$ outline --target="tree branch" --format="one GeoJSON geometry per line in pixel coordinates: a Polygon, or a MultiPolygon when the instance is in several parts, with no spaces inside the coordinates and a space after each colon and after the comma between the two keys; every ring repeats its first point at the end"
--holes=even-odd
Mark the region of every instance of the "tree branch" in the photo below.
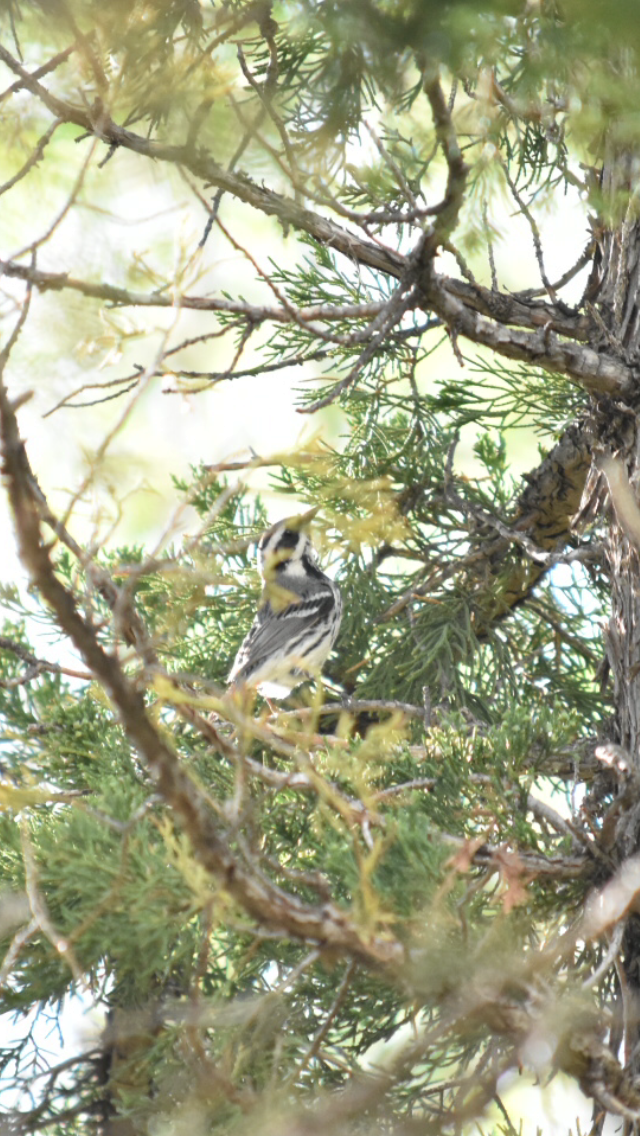
{"type": "MultiPolygon", "coordinates": [[[[570,425],[539,467],[525,478],[526,486],[516,501],[509,526],[501,526],[501,533],[493,540],[484,540],[480,548],[473,548],[468,556],[457,561],[455,570],[459,580],[466,579],[466,585],[475,595],[474,632],[481,639],[487,634],[492,623],[503,618],[530,595],[533,589],[555,560],[555,556],[545,556],[559,550],[570,536],[572,519],[578,510],[591,461],[590,433],[585,421],[576,421],[570,425]],[[512,543],[528,545],[538,553],[538,563],[526,556],[516,562],[508,574],[504,577],[504,558],[512,543]],[[487,586],[487,578],[503,575],[500,589],[487,586]]],[[[421,584],[415,583],[398,597],[377,619],[382,622],[394,617],[416,599],[433,591],[433,579],[421,584]]]]}
{"type": "Polygon", "coordinates": [[[67,635],[111,699],[126,732],[157,785],[158,791],[187,831],[199,861],[256,921],[299,939],[316,943],[356,958],[369,966],[395,969],[403,964],[404,947],[390,935],[362,935],[347,913],[328,902],[314,908],[243,867],[228,848],[217,818],[213,815],[205,799],[149,719],[141,692],[127,679],[117,658],[102,649],[94,630],[80,614],[72,596],[57,577],[40,533],[39,509],[28,473],[28,460],[18,430],[15,408],[9,399],[4,383],[0,383],[0,436],[9,496],[22,563],[47,604],[52,608],[62,631],[67,635]]]}
{"type": "Polygon", "coordinates": [[[623,398],[632,393],[635,381],[635,369],[624,364],[615,354],[600,354],[591,348],[560,338],[554,330],[554,319],[550,319],[545,327],[534,332],[518,331],[496,322],[491,322],[469,308],[450,291],[448,279],[434,274],[424,284],[424,298],[421,305],[441,317],[454,333],[492,349],[496,354],[537,365],[552,373],[564,375],[580,383],[589,393],[616,396],[623,398]]]}
{"type": "Polygon", "coordinates": [[[437,140],[441,145],[447,164],[448,175],[444,198],[438,207],[438,214],[432,232],[427,236],[428,255],[433,256],[438,247],[446,243],[456,227],[464,199],[464,192],[469,168],[464,161],[453,124],[450,110],[444,97],[438,75],[427,74],[424,85],[424,90],[430,104],[437,140]]]}
{"type": "Polygon", "coordinates": [[[38,270],[30,266],[11,261],[0,261],[0,274],[27,282],[42,292],[69,289],[90,298],[102,300],[117,307],[125,306],[140,307],[177,308],[242,315],[255,324],[271,320],[280,323],[300,322],[305,323],[315,320],[373,319],[384,309],[387,302],[337,305],[321,304],[294,310],[284,306],[280,308],[217,297],[180,295],[164,295],[157,292],[139,293],[111,284],[86,281],[74,278],[65,273],[55,273],[38,270]]]}
{"type": "MultiPolygon", "coordinates": [[[[0,45],[0,59],[21,79],[21,84],[39,98],[55,117],[75,124],[114,147],[124,147],[145,157],[185,167],[198,178],[227,192],[267,215],[310,235],[321,244],[339,252],[356,262],[400,279],[406,279],[407,259],[393,249],[365,240],[289,198],[257,185],[248,176],[223,169],[205,152],[190,145],[173,145],[145,138],[113,122],[102,106],[96,110],[72,104],[52,94],[0,45]]],[[[546,370],[568,376],[593,393],[624,396],[634,388],[635,372],[613,353],[597,353],[590,348],[559,339],[559,331],[568,329],[557,321],[557,308],[549,306],[549,320],[533,334],[511,330],[502,322],[490,322],[479,315],[460,283],[432,274],[423,284],[422,306],[440,316],[454,332],[507,357],[536,364],[546,370]]],[[[453,191],[462,175],[450,176],[452,198],[445,210],[453,209],[458,196],[453,191]]],[[[527,311],[527,306],[510,299],[509,304],[512,313],[527,311]]],[[[487,296],[479,292],[475,298],[475,307],[488,305],[487,296]]],[[[428,233],[424,239],[423,250],[429,260],[430,240],[428,233]]],[[[569,326],[578,326],[583,337],[584,325],[577,320],[569,326]]],[[[546,309],[537,303],[532,311],[539,313],[546,309]]],[[[530,310],[527,318],[534,320],[530,310]]]]}

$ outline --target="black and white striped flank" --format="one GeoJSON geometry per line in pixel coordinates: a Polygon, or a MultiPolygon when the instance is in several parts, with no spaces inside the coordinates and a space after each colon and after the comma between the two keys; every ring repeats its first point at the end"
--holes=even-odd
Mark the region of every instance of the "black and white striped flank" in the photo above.
{"type": "Polygon", "coordinates": [[[294,528],[288,528],[285,520],[263,534],[258,547],[259,567],[265,583],[262,600],[252,627],[239,649],[229,677],[234,686],[247,685],[255,687],[266,697],[283,697],[302,681],[318,675],[337,638],[342,612],[342,601],[338,587],[319,568],[315,551],[308,536],[294,528]]]}

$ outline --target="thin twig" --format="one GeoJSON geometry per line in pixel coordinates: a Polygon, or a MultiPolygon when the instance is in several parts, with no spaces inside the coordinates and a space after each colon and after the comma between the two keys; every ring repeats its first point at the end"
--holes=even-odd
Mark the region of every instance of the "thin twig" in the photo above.
{"type": "Polygon", "coordinates": [[[365,120],[362,121],[364,125],[378,151],[392,174],[396,182],[411,208],[417,213],[419,209],[418,202],[409,185],[402,171],[393,158],[369,123],[365,120]]]}
{"type": "Polygon", "coordinates": [[[607,972],[615,961],[619,953],[621,947],[627,920],[623,919],[614,927],[611,937],[609,946],[597,968],[592,973],[583,983],[583,989],[590,989],[594,987],[607,972]]]}
{"type": "MultiPolygon", "coordinates": [[[[46,63],[29,74],[29,78],[33,80],[38,80],[55,70],[70,57],[77,48],[77,44],[74,43],[53,57],[46,63]]],[[[15,93],[24,88],[26,84],[19,79],[0,94],[0,103],[15,93]]]]}
{"type": "Polygon", "coordinates": [[[31,920],[23,927],[19,929],[13,937],[0,967],[0,990],[5,986],[10,975],[18,959],[23,946],[37,933],[40,928],[39,921],[34,915],[31,920]]]}
{"type": "MultiPolygon", "coordinates": [[[[590,240],[574,265],[569,268],[558,280],[551,284],[551,288],[554,293],[561,289],[575,277],[584,268],[592,261],[595,248],[595,241],[590,240]]],[[[529,289],[520,290],[513,294],[520,298],[525,299],[532,299],[547,293],[547,288],[529,289]]]]}
{"type": "Polygon", "coordinates": [[[428,235],[424,253],[429,257],[433,256],[439,246],[449,239],[457,224],[464,199],[464,193],[469,168],[464,161],[453,123],[451,110],[444,96],[437,72],[435,74],[430,66],[425,77],[424,90],[430,105],[437,139],[443,151],[447,164],[447,183],[444,196],[437,209],[437,215],[432,233],[428,235]]]}
{"type": "Polygon", "coordinates": [[[93,678],[90,672],[71,669],[38,658],[30,651],[21,644],[4,636],[0,636],[0,651],[11,652],[27,664],[27,670],[24,675],[18,678],[3,680],[0,685],[8,688],[13,686],[22,685],[32,680],[44,671],[89,681],[93,678]]]}
{"type": "Polygon", "coordinates": [[[361,353],[354,365],[345,377],[331,389],[327,395],[304,407],[298,408],[298,414],[310,414],[333,403],[351,387],[364,367],[373,357],[386,340],[389,332],[394,325],[398,323],[406,311],[414,305],[418,294],[417,288],[411,287],[407,293],[408,284],[401,282],[392,297],[387,303],[383,321],[379,331],[361,353]]]}
{"type": "Polygon", "coordinates": [[[513,196],[519,207],[522,214],[528,222],[532,236],[536,258],[544,288],[554,303],[558,302],[557,294],[547,275],[545,265],[541,238],[539,229],[531,211],[519,192],[511,176],[506,163],[502,162],[502,171],[513,196]]]}
{"type": "Polygon", "coordinates": [[[548,804],[535,798],[532,794],[527,794],[527,807],[537,819],[551,825],[556,831],[582,844],[593,857],[598,858],[611,866],[612,860],[599,848],[597,844],[571,822],[562,817],[548,804]]]}
{"type": "Polygon", "coordinates": [[[17,173],[7,181],[0,186],[0,197],[12,188],[29,173],[32,168],[40,161],[47,145],[62,122],[62,119],[56,118],[46,132],[42,135],[28,159],[17,173]]]}
{"type": "Polygon", "coordinates": [[[355,971],[355,961],[350,960],[346,967],[335,996],[323,1021],[312,1038],[311,1043],[287,1081],[287,1086],[294,1084],[300,1077],[318,1051],[325,1039],[345,999],[350,983],[355,971]]]}
{"type": "Polygon", "coordinates": [[[482,213],[483,219],[483,223],[487,244],[487,250],[491,276],[491,283],[492,291],[496,293],[499,291],[499,285],[495,263],[493,243],[491,239],[488,218],[488,210],[486,197],[483,202],[483,209],[482,213]]]}

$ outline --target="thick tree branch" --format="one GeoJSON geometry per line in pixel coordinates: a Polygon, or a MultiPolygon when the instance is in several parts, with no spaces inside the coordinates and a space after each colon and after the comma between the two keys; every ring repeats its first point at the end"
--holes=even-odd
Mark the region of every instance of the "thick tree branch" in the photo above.
{"type": "Polygon", "coordinates": [[[159,792],[187,830],[197,858],[247,912],[259,922],[289,935],[351,955],[369,966],[395,968],[401,966],[405,951],[400,943],[390,936],[363,935],[348,915],[329,902],[313,908],[243,867],[229,850],[219,825],[195,783],[191,780],[147,716],[142,695],[126,676],[117,658],[107,653],[98,642],[95,632],[79,612],[72,596],[58,579],[41,536],[39,508],[28,473],[28,465],[13,406],[3,383],[0,387],[0,435],[7,486],[22,562],[46,603],[52,608],[62,631],[69,637],[85,662],[110,697],[125,730],[157,784],[159,792]]]}
{"type": "MultiPolygon", "coordinates": [[[[23,86],[37,96],[55,117],[75,124],[114,147],[124,147],[143,156],[187,168],[195,176],[283,223],[308,234],[320,243],[343,254],[356,262],[397,278],[407,279],[407,259],[393,250],[364,239],[289,198],[257,185],[244,175],[225,170],[205,152],[190,145],[173,145],[146,138],[114,123],[103,107],[90,108],[74,105],[52,94],[0,45],[0,58],[20,79],[23,86]]],[[[560,339],[556,327],[558,312],[554,306],[549,307],[549,320],[532,334],[511,330],[498,317],[490,322],[473,309],[488,306],[488,296],[477,292],[473,306],[458,282],[453,285],[446,277],[432,275],[424,284],[422,306],[440,316],[454,332],[509,358],[525,361],[576,380],[590,392],[623,397],[633,388],[635,371],[620,360],[615,353],[598,353],[588,347],[560,339]]],[[[450,207],[453,211],[458,194],[453,192],[463,176],[459,170],[452,178],[450,207]]],[[[510,299],[509,308],[512,315],[524,314],[528,306],[510,299]]],[[[430,253],[429,234],[423,238],[423,252],[430,253]]],[[[535,304],[533,311],[538,319],[545,306],[535,304]]],[[[575,320],[582,339],[585,335],[583,322],[575,320]]],[[[530,310],[526,318],[535,319],[530,310]]]]}
{"type": "MultiPolygon", "coordinates": [[[[551,303],[530,299],[521,293],[512,295],[465,281],[443,276],[438,277],[447,292],[463,302],[465,306],[500,324],[512,325],[533,330],[544,329],[550,325],[556,333],[578,341],[588,341],[591,322],[589,318],[581,312],[569,313],[551,303]]],[[[556,283],[555,287],[560,288],[560,284],[556,283]]]]}
{"type": "MultiPolygon", "coordinates": [[[[578,421],[570,425],[539,467],[525,478],[525,488],[517,499],[508,525],[499,525],[495,538],[484,539],[479,548],[474,547],[468,557],[459,560],[455,567],[457,578],[475,596],[474,629],[476,637],[482,639],[495,621],[503,618],[529,596],[571,534],[571,522],[578,509],[591,462],[590,432],[584,422],[578,421]],[[514,543],[535,548],[540,554],[536,560],[524,554],[505,576],[504,562],[514,543]],[[495,585],[495,577],[501,577],[499,590],[495,585]]],[[[433,578],[423,583],[415,583],[400,595],[377,619],[384,621],[395,616],[416,599],[434,590],[433,578]]]]}
{"type": "Polygon", "coordinates": [[[537,365],[552,373],[561,374],[577,381],[591,394],[606,394],[623,398],[633,392],[635,385],[635,370],[613,355],[600,354],[591,348],[561,338],[554,332],[554,322],[551,318],[547,325],[534,332],[518,331],[503,324],[485,319],[452,294],[448,287],[448,279],[433,275],[426,285],[423,306],[440,317],[456,335],[461,335],[475,343],[490,347],[496,354],[537,365]]]}
{"type": "MultiPolygon", "coordinates": [[[[527,534],[540,549],[552,552],[561,549],[571,534],[571,520],[578,510],[591,459],[588,431],[579,423],[573,423],[538,468],[527,477],[526,487],[517,502],[511,527],[527,534]]],[[[493,621],[501,618],[525,600],[548,569],[548,565],[537,563],[523,556],[503,582],[499,595],[480,581],[476,634],[484,635],[493,621]]],[[[502,563],[510,544],[506,537],[500,537],[488,547],[485,568],[492,574],[498,575],[503,572],[502,563]]]]}
{"type": "MultiPolygon", "coordinates": [[[[255,321],[269,320],[285,323],[292,322],[292,314],[288,309],[261,305],[253,305],[220,297],[180,295],[179,299],[158,292],[142,293],[107,283],[87,281],[73,277],[66,272],[48,272],[14,261],[0,261],[0,272],[5,276],[29,282],[41,292],[69,290],[118,306],[168,308],[179,304],[180,308],[245,315],[255,321]]],[[[551,323],[556,332],[580,341],[588,338],[589,322],[586,316],[567,317],[546,304],[524,302],[513,297],[448,277],[440,276],[441,285],[468,308],[486,316],[498,323],[522,327],[534,330],[543,329],[551,323]]],[[[339,305],[323,304],[297,310],[302,320],[338,320],[356,318],[370,318],[383,307],[382,303],[339,305]]],[[[392,276],[399,277],[400,273],[392,272],[392,276]]]]}

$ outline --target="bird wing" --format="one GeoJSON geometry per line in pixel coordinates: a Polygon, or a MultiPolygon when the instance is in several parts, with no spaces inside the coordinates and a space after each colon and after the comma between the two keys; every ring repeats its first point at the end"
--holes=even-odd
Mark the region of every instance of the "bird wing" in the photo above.
{"type": "Polygon", "coordinates": [[[268,659],[296,655],[296,651],[302,648],[315,627],[326,625],[328,632],[331,612],[335,602],[331,590],[327,588],[311,596],[304,597],[297,603],[291,604],[279,611],[273,609],[268,601],[259,610],[253,625],[238,651],[229,679],[246,679],[268,659]]]}

